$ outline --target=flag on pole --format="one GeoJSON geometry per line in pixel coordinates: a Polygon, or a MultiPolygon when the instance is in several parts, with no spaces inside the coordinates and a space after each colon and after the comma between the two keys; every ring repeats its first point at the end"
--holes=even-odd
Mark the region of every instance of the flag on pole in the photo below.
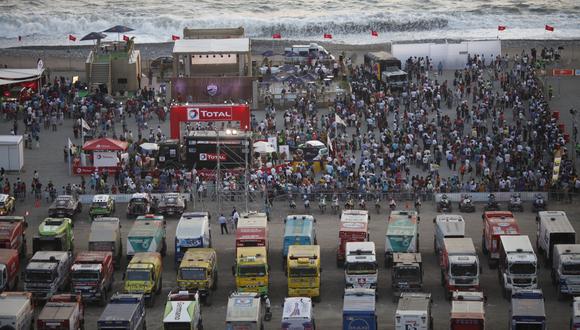
{"type": "Polygon", "coordinates": [[[81,125],[84,131],[85,130],[91,130],[91,128],[85,120],[81,118],[81,125]]]}
{"type": "Polygon", "coordinates": [[[181,36],[174,35],[172,35],[172,40],[174,41],[182,39],[179,37],[181,36]]]}
{"type": "Polygon", "coordinates": [[[545,26],[545,30],[550,32],[554,32],[554,27],[546,24],[545,26]]]}
{"type": "Polygon", "coordinates": [[[378,31],[371,30],[371,36],[374,37],[378,37],[378,31]]]}
{"type": "Polygon", "coordinates": [[[502,25],[498,25],[498,31],[505,31],[507,27],[502,25]]]}
{"type": "Polygon", "coordinates": [[[18,40],[19,42],[22,41],[22,36],[18,36],[18,40]]]}
{"type": "Polygon", "coordinates": [[[335,121],[336,123],[341,125],[346,126],[346,124],[342,118],[337,114],[335,114],[335,121]]]}
{"type": "Polygon", "coordinates": [[[126,43],[127,42],[130,40],[129,36],[125,35],[123,35],[123,39],[126,43]]]}
{"type": "Polygon", "coordinates": [[[67,154],[68,165],[69,175],[72,175],[72,163],[71,161],[72,155],[71,151],[72,147],[73,144],[69,137],[67,143],[67,150],[68,156],[67,154]]]}
{"type": "Polygon", "coordinates": [[[332,34],[326,33],[324,33],[324,39],[332,39],[332,34]]]}
{"type": "Polygon", "coordinates": [[[273,39],[281,39],[281,34],[279,33],[274,33],[272,36],[273,39]]]}
{"type": "Polygon", "coordinates": [[[68,40],[70,41],[74,41],[73,42],[77,40],[76,36],[69,34],[68,36],[68,40]]]}
{"type": "Polygon", "coordinates": [[[332,141],[329,134],[327,134],[327,144],[331,152],[333,152],[333,146],[332,141]]]}

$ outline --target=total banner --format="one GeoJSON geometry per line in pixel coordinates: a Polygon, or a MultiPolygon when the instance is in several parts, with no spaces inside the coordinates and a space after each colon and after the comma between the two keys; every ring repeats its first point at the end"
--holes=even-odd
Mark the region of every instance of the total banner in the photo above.
{"type": "Polygon", "coordinates": [[[95,151],[94,154],[94,167],[115,167],[118,165],[119,161],[116,152],[106,151],[95,151]]]}

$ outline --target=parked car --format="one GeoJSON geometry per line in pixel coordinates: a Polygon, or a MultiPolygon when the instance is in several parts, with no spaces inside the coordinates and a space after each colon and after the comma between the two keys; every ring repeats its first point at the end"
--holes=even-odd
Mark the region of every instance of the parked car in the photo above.
{"type": "Polygon", "coordinates": [[[155,210],[154,200],[152,198],[150,194],[144,193],[136,193],[132,195],[127,207],[127,217],[134,217],[151,213],[155,210]]]}
{"type": "Polygon", "coordinates": [[[169,216],[176,214],[181,216],[184,212],[186,210],[187,206],[186,202],[180,193],[164,193],[158,205],[157,212],[164,215],[169,216]]]}
{"type": "Polygon", "coordinates": [[[77,197],[73,195],[59,195],[55,200],[49,208],[49,217],[56,218],[62,218],[64,217],[71,218],[78,213],[82,212],[82,205],[79,201],[77,197]]]}

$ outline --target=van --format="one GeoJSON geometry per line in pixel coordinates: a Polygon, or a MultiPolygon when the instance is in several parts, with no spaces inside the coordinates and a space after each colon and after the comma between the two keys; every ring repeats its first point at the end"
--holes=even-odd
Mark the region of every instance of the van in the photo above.
{"type": "Polygon", "coordinates": [[[211,235],[210,218],[208,212],[189,212],[187,213],[183,213],[176,227],[175,242],[175,261],[176,267],[180,263],[186,251],[190,248],[212,248],[211,235]]]}

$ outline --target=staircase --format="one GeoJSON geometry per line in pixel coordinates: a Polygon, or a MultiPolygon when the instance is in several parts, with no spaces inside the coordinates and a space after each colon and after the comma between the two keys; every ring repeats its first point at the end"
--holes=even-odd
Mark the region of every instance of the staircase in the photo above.
{"type": "Polygon", "coordinates": [[[91,72],[90,83],[95,84],[99,83],[106,84],[109,91],[111,86],[111,74],[110,76],[111,67],[110,62],[92,62],[91,65],[91,72]]]}

